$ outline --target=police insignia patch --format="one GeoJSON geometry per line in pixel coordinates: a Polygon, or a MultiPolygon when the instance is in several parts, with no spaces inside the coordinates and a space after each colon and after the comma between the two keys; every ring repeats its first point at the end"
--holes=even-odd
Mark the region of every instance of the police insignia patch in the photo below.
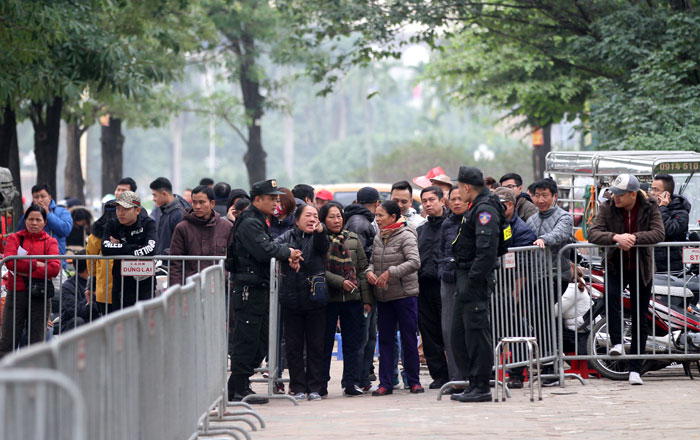
{"type": "Polygon", "coordinates": [[[479,223],[482,225],[484,225],[488,224],[491,220],[492,217],[490,213],[486,212],[482,212],[478,214],[479,223]]]}

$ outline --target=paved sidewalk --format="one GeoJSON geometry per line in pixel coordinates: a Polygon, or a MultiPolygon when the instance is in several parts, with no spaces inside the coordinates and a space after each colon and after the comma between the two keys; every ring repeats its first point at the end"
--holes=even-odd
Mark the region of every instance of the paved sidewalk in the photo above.
{"type": "MultiPolygon", "coordinates": [[[[412,395],[406,390],[395,390],[393,395],[378,397],[368,395],[350,398],[342,396],[339,381],[343,363],[333,360],[332,365],[332,380],[327,400],[302,403],[296,408],[291,402],[278,400],[256,407],[267,423],[266,429],[251,433],[253,439],[319,439],[328,440],[355,439],[367,436],[380,439],[435,439],[464,437],[475,438],[591,438],[623,439],[628,438],[700,438],[697,401],[700,394],[700,382],[686,378],[678,367],[644,375],[645,386],[630,387],[626,382],[592,379],[584,386],[577,381],[568,380],[566,387],[543,388],[543,401],[529,402],[529,389],[512,390],[512,398],[505,402],[468,404],[450,401],[448,396],[437,402],[437,391],[427,389],[430,379],[426,371],[421,371],[421,383],[426,387],[426,394],[412,395]]],[[[263,385],[255,384],[255,389],[262,391],[263,385]]]]}

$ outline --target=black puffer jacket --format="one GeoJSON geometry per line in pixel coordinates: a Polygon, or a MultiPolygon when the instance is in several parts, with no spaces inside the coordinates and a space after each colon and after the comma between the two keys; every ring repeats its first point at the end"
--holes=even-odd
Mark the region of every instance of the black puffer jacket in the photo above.
{"type": "Polygon", "coordinates": [[[457,236],[463,216],[451,212],[443,222],[441,228],[438,255],[438,274],[440,279],[447,283],[456,283],[456,267],[452,251],[452,244],[457,236]]]}
{"type": "Polygon", "coordinates": [[[303,259],[299,273],[293,270],[287,261],[281,262],[281,278],[279,290],[279,303],[284,307],[296,310],[311,310],[324,307],[327,301],[320,302],[310,300],[310,285],[309,278],[313,276],[325,276],[326,268],[326,258],[330,242],[324,225],[324,231],[311,234],[304,233],[296,227],[275,239],[275,243],[285,244],[292,248],[301,250],[303,259]]]}
{"type": "Polygon", "coordinates": [[[344,209],[344,229],[357,234],[364,249],[368,260],[371,258],[374,239],[377,232],[373,224],[375,217],[370,210],[360,204],[351,204],[344,209]]]}
{"type": "MultiPolygon", "coordinates": [[[[665,232],[664,242],[682,242],[687,241],[689,214],[691,209],[691,205],[684,197],[677,195],[673,195],[671,201],[668,206],[663,206],[659,205],[659,210],[664,224],[665,232]]],[[[682,247],[671,247],[670,252],[665,248],[655,248],[654,252],[656,272],[679,271],[683,269],[682,254],[682,247]],[[668,265],[669,252],[670,254],[670,269],[668,265]]]]}
{"type": "Polygon", "coordinates": [[[441,227],[445,219],[445,215],[437,217],[428,217],[426,222],[417,228],[419,253],[420,254],[421,266],[418,273],[419,279],[423,281],[439,281],[438,267],[438,263],[440,244],[440,235],[441,227]]]}

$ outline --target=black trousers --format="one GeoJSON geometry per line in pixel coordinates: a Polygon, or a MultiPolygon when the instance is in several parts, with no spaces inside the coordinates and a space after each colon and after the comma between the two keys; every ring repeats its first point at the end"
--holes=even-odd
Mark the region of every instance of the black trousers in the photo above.
{"type": "Polygon", "coordinates": [[[434,280],[419,280],[418,311],[418,325],[423,345],[423,350],[431,377],[435,380],[449,380],[448,366],[445,351],[445,346],[442,334],[442,305],[440,289],[441,287],[439,279],[434,280]]]}
{"type": "Polygon", "coordinates": [[[249,384],[249,379],[254,373],[254,369],[259,366],[267,354],[268,349],[269,315],[252,313],[244,309],[236,312],[231,345],[231,374],[228,382],[229,396],[234,392],[241,394],[246,390],[249,384]]]}
{"type": "MultiPolygon", "coordinates": [[[[636,354],[645,353],[648,334],[647,316],[652,287],[652,283],[644,285],[641,274],[634,270],[626,270],[621,274],[606,274],[607,289],[606,298],[609,315],[607,321],[611,342],[614,345],[622,343],[621,310],[621,293],[625,286],[629,286],[631,305],[630,311],[632,323],[631,332],[632,336],[630,354],[636,354]]],[[[629,371],[640,372],[643,361],[639,359],[634,359],[629,361],[629,371]]]]}
{"type": "Polygon", "coordinates": [[[28,328],[29,334],[29,343],[33,344],[44,340],[49,316],[43,299],[30,299],[29,292],[20,291],[13,293],[8,291],[3,308],[0,342],[0,359],[15,349],[19,344],[23,329],[28,328]]]}
{"type": "Polygon", "coordinates": [[[340,319],[340,323],[342,342],[343,364],[343,372],[341,386],[345,388],[360,384],[360,345],[362,337],[363,313],[363,307],[361,301],[328,303],[326,307],[326,317],[324,341],[324,348],[325,388],[330,378],[330,367],[335,337],[337,320],[340,319]]]}
{"type": "Polygon", "coordinates": [[[324,370],[324,343],[326,312],[325,307],[306,311],[283,308],[284,322],[284,335],[286,342],[287,363],[290,376],[290,392],[294,394],[315,392],[320,393],[325,383],[326,374],[324,370]],[[304,356],[304,350],[306,346],[306,360],[304,356]]]}

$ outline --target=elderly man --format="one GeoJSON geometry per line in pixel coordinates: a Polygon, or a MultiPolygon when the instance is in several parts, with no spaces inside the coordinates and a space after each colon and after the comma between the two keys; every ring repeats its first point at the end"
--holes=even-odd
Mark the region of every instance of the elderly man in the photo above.
{"type": "Polygon", "coordinates": [[[512,234],[512,238],[511,247],[520,247],[529,246],[533,244],[537,237],[530,227],[516,214],[516,198],[513,190],[505,187],[499,187],[494,192],[504,206],[506,218],[511,226],[512,234]]]}
{"type": "MultiPolygon", "coordinates": [[[[606,249],[607,265],[606,279],[608,316],[608,331],[613,346],[610,351],[609,355],[620,355],[624,353],[621,323],[621,291],[629,285],[632,312],[631,345],[631,354],[645,353],[648,330],[646,321],[647,307],[650,299],[653,280],[652,253],[649,248],[633,249],[634,245],[651,245],[661,242],[664,238],[664,226],[656,198],[649,196],[641,190],[638,179],[634,175],[624,174],[617,177],[610,188],[613,198],[601,204],[589,233],[589,242],[600,245],[619,245],[613,249],[606,249]]],[[[640,376],[642,359],[634,359],[629,362],[629,384],[642,386],[643,382],[640,376]]]]}

